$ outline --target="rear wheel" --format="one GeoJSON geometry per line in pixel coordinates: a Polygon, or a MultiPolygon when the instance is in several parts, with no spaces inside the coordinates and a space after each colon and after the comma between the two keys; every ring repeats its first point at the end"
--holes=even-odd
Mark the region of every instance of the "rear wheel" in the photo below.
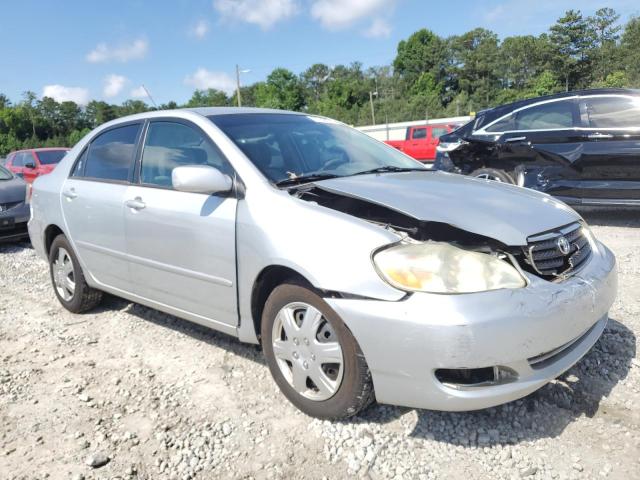
{"type": "Polygon", "coordinates": [[[512,177],[508,173],[503,170],[496,169],[490,168],[481,168],[472,172],[470,175],[477,178],[481,178],[511,184],[515,183],[512,177]]]}
{"type": "Polygon", "coordinates": [[[81,313],[89,310],[99,304],[102,298],[102,292],[92,288],[87,284],[77,258],[65,236],[61,234],[54,239],[51,246],[49,256],[50,274],[55,294],[62,305],[68,310],[74,313],[81,313]]]}
{"type": "Polygon", "coordinates": [[[263,348],[272,376],[286,397],[299,409],[310,416],[326,419],[345,418],[356,414],[374,401],[373,386],[370,373],[364,357],[355,339],[339,317],[321,297],[305,287],[285,283],[273,290],[266,303],[261,324],[263,348]]]}

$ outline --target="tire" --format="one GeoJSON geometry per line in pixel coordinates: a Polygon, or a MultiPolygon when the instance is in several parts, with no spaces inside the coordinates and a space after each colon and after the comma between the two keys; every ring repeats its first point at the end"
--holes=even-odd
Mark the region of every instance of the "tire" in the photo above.
{"type": "Polygon", "coordinates": [[[503,170],[496,169],[490,168],[481,168],[471,172],[470,176],[487,179],[509,184],[515,184],[515,182],[509,174],[503,170]]]}
{"type": "Polygon", "coordinates": [[[49,268],[52,284],[57,298],[66,309],[74,313],[81,313],[90,310],[99,304],[102,298],[102,292],[92,288],[87,284],[79,262],[69,242],[64,235],[60,234],[52,242],[49,255],[49,268]],[[72,283],[66,283],[70,279],[72,283]],[[69,286],[73,283],[73,289],[69,286]]]}
{"type": "Polygon", "coordinates": [[[305,287],[291,284],[284,284],[275,288],[266,301],[261,321],[261,328],[263,349],[271,374],[283,393],[292,404],[307,415],[322,419],[342,419],[355,415],[372,403],[375,399],[371,375],[362,351],[351,333],[339,317],[320,296],[305,287]],[[304,386],[296,389],[293,384],[302,385],[300,378],[304,378],[304,386]],[[314,378],[320,379],[321,389],[315,385],[314,378]],[[295,321],[295,325],[281,320],[285,318],[295,321]],[[321,363],[322,357],[332,361],[328,363],[321,363]],[[331,363],[340,356],[342,363],[331,363]]]}

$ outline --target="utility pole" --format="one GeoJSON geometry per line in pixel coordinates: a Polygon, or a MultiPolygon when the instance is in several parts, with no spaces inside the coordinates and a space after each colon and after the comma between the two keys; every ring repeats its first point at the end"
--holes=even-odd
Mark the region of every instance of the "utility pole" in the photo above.
{"type": "Polygon", "coordinates": [[[241,107],[241,101],[240,82],[240,70],[238,65],[236,63],[236,77],[237,97],[237,101],[238,107],[241,107]]]}
{"type": "Polygon", "coordinates": [[[378,93],[377,91],[375,92],[370,91],[369,93],[370,97],[370,104],[371,110],[372,124],[375,125],[375,113],[373,101],[373,97],[374,93],[377,97],[378,93]]]}
{"type": "Polygon", "coordinates": [[[237,63],[236,65],[236,83],[237,99],[237,103],[238,107],[242,106],[241,98],[240,83],[240,74],[244,73],[248,73],[252,70],[246,69],[240,69],[239,65],[237,63]]]}

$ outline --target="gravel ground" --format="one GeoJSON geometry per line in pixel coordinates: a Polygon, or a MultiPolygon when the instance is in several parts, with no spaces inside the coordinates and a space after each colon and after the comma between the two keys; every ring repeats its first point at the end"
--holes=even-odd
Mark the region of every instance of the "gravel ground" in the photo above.
{"type": "Polygon", "coordinates": [[[340,478],[356,474],[361,478],[506,478],[602,478],[621,479],[640,478],[640,363],[637,352],[637,337],[640,332],[640,214],[632,211],[604,212],[583,212],[598,237],[614,250],[619,260],[620,292],[611,312],[611,321],[595,348],[565,375],[524,399],[499,407],[471,413],[444,413],[376,405],[354,419],[338,423],[314,420],[296,411],[275,388],[258,348],[136,304],[109,297],[98,310],[84,315],[71,315],[58,304],[50,286],[46,265],[27,244],[0,245],[0,479],[264,478],[340,478]]]}

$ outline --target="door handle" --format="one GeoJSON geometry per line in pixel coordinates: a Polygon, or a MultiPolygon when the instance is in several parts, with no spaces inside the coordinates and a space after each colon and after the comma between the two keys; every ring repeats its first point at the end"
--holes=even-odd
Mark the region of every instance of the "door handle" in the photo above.
{"type": "Polygon", "coordinates": [[[587,138],[595,140],[600,139],[612,139],[613,135],[612,134],[602,133],[596,132],[598,133],[592,133],[587,135],[587,138]]]}
{"type": "Polygon", "coordinates": [[[507,143],[510,143],[523,142],[527,140],[527,137],[525,136],[522,136],[518,137],[511,137],[504,140],[506,144],[507,143]]]}
{"type": "Polygon", "coordinates": [[[139,196],[134,199],[126,200],[125,205],[128,207],[135,210],[139,210],[143,209],[147,206],[146,205],[139,196]]]}
{"type": "Polygon", "coordinates": [[[63,192],[63,195],[67,198],[71,200],[72,200],[78,197],[78,194],[74,191],[76,190],[72,188],[69,190],[67,190],[63,192]]]}

